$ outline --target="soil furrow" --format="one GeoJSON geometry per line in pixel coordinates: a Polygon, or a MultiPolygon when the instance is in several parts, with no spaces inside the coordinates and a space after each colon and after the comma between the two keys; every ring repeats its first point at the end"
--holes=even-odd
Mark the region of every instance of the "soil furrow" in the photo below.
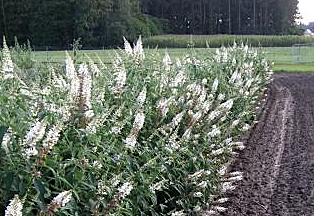
{"type": "Polygon", "coordinates": [[[313,93],[313,74],[277,74],[269,87],[269,93],[266,106],[262,113],[260,121],[253,129],[249,138],[246,143],[247,147],[232,164],[231,171],[243,171],[244,175],[244,179],[240,182],[237,189],[229,193],[230,201],[227,203],[228,211],[222,215],[283,215],[296,215],[300,216],[307,215],[313,215],[313,93]]]}

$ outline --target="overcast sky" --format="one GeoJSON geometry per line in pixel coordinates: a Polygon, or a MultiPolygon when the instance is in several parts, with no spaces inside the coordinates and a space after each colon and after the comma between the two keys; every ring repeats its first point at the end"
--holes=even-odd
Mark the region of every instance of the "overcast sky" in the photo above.
{"type": "Polygon", "coordinates": [[[301,22],[306,23],[313,21],[315,21],[315,16],[317,8],[319,8],[318,3],[319,5],[319,1],[317,0],[299,0],[299,11],[301,15],[303,18],[301,21],[301,22]]]}

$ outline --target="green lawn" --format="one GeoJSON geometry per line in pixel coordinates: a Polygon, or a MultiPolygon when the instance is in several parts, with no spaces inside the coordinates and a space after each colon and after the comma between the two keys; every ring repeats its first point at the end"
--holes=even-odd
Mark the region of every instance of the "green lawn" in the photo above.
{"type": "MultiPolygon", "coordinates": [[[[303,47],[299,48],[287,47],[269,47],[267,48],[260,48],[265,52],[268,59],[274,62],[273,68],[275,72],[314,72],[314,47],[303,47]]],[[[35,59],[45,62],[47,61],[54,62],[63,62],[65,55],[64,51],[36,51],[35,54],[35,59]]],[[[104,62],[109,63],[111,58],[115,55],[115,50],[84,50],[80,53],[85,53],[95,60],[97,54],[104,62]]],[[[180,48],[173,48],[168,50],[169,54],[173,57],[181,56],[185,53],[186,49],[180,48]]],[[[205,52],[205,48],[195,48],[196,52],[202,53],[203,49],[205,52]]],[[[165,52],[165,49],[159,49],[164,52],[165,52]]],[[[144,51],[148,52],[148,48],[144,51]]]]}

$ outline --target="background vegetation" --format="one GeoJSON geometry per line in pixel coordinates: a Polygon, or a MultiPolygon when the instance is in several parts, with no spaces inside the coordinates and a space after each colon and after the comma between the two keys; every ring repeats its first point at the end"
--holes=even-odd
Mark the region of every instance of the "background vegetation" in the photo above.
{"type": "Polygon", "coordinates": [[[164,33],[177,34],[262,34],[266,35],[273,34],[296,34],[300,33],[295,23],[298,0],[176,0],[12,0],[8,1],[2,0],[0,4],[0,35],[6,35],[9,42],[12,46],[14,35],[23,43],[29,38],[34,46],[44,49],[64,49],[69,48],[74,39],[82,38],[81,42],[85,47],[97,48],[121,45],[121,36],[125,36],[131,41],[139,35],[146,36],[156,35],[164,33]]]}

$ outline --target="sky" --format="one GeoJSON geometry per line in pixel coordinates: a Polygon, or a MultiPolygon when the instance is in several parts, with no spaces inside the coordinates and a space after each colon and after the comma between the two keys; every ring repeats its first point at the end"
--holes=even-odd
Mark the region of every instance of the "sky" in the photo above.
{"type": "Polygon", "coordinates": [[[300,15],[304,18],[301,20],[297,20],[302,22],[306,24],[309,22],[314,21],[315,21],[315,19],[316,11],[318,7],[316,4],[320,3],[316,0],[299,0],[299,6],[298,4],[300,15]]]}

